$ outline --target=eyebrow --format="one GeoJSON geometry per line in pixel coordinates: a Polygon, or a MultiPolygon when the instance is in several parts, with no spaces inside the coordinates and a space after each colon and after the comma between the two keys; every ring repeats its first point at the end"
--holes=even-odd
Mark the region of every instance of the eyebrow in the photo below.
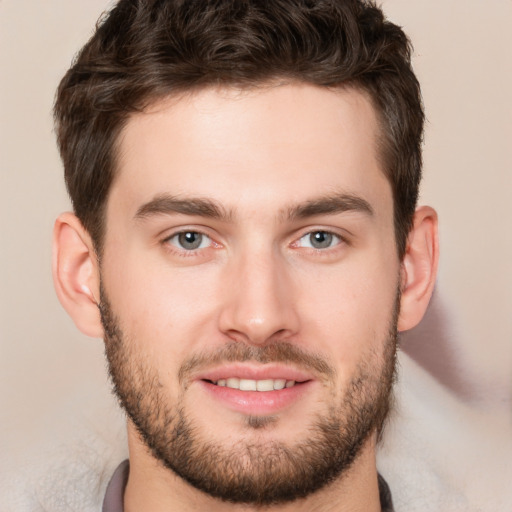
{"type": "Polygon", "coordinates": [[[352,194],[341,193],[317,198],[292,207],[285,212],[285,217],[291,220],[302,219],[319,215],[333,215],[346,212],[360,212],[369,216],[374,216],[374,211],[370,203],[363,198],[352,194]]]}
{"type": "Polygon", "coordinates": [[[231,213],[226,211],[221,205],[214,201],[204,198],[181,198],[170,195],[159,195],[150,201],[142,205],[137,211],[135,215],[135,219],[143,219],[157,215],[170,214],[180,214],[213,218],[220,220],[228,220],[232,217],[231,213]]]}
{"type": "MultiPolygon", "coordinates": [[[[158,215],[164,215],[179,214],[212,218],[221,221],[229,221],[233,219],[232,211],[227,211],[221,204],[213,200],[205,198],[181,198],[167,194],[158,196],[139,207],[135,215],[135,219],[144,219],[158,215]]],[[[360,212],[370,216],[374,216],[374,211],[369,202],[359,196],[351,194],[342,193],[316,198],[283,210],[279,216],[290,221],[321,215],[333,215],[346,212],[360,212]]]]}

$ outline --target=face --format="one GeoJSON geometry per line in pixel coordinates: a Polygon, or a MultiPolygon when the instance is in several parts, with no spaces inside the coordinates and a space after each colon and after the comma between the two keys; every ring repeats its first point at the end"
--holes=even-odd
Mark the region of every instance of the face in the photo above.
{"type": "Polygon", "coordinates": [[[349,89],[333,91],[306,85],[284,85],[248,91],[212,89],[162,101],[130,119],[120,139],[118,172],[107,203],[106,236],[101,266],[102,282],[101,306],[107,355],[116,391],[139,437],[168,468],[202,491],[225,500],[266,504],[288,501],[312,493],[344,472],[374,437],[387,411],[394,364],[400,266],[395,246],[392,195],[376,154],[377,120],[369,101],[362,93],[349,89]]]}

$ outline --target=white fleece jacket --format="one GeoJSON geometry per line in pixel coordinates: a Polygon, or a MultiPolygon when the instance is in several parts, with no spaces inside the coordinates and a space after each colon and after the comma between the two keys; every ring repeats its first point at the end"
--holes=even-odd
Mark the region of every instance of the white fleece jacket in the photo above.
{"type": "MultiPolygon", "coordinates": [[[[426,371],[403,352],[399,356],[400,379],[396,387],[396,408],[389,421],[378,455],[378,468],[389,484],[392,491],[396,512],[512,512],[512,428],[508,418],[489,414],[466,404],[440,384],[426,371]]],[[[0,474],[0,512],[100,512],[106,486],[115,468],[127,455],[124,419],[113,400],[109,400],[107,404],[86,413],[72,425],[61,426],[59,432],[53,431],[51,437],[13,462],[3,460],[0,474]]]]}

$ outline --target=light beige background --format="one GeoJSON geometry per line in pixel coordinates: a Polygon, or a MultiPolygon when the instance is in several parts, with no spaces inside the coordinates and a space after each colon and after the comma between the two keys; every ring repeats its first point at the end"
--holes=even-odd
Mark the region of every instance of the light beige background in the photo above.
{"type": "MultiPolygon", "coordinates": [[[[456,357],[447,365],[463,376],[456,391],[460,399],[489,414],[509,414],[512,386],[512,166],[511,93],[512,0],[384,0],[383,6],[391,20],[405,27],[415,46],[414,66],[421,81],[428,120],[425,145],[425,175],[421,202],[433,205],[440,214],[442,258],[435,306],[444,313],[444,341],[456,357]]],[[[101,341],[87,339],[77,332],[54,296],[50,268],[50,243],[53,222],[58,213],[69,208],[53,134],[51,111],[55,88],[77,49],[87,40],[99,15],[109,3],[102,0],[0,0],[0,223],[0,454],[13,454],[34,443],[42,429],[52,429],[53,423],[68,420],[62,414],[79,416],[90,403],[107,399],[108,391],[101,341]]],[[[435,338],[410,348],[415,358],[429,365],[443,357],[435,338]]]]}

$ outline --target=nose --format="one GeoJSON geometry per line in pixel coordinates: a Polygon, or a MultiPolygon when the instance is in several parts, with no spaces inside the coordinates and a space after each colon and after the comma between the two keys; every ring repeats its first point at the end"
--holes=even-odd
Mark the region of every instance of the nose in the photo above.
{"type": "Polygon", "coordinates": [[[261,345],[277,339],[282,340],[288,340],[296,334],[299,328],[299,319],[295,302],[296,298],[293,292],[294,284],[291,279],[289,270],[280,257],[270,250],[241,258],[226,269],[228,275],[225,281],[223,306],[219,319],[219,328],[226,335],[236,341],[242,341],[248,344],[261,345]]]}

